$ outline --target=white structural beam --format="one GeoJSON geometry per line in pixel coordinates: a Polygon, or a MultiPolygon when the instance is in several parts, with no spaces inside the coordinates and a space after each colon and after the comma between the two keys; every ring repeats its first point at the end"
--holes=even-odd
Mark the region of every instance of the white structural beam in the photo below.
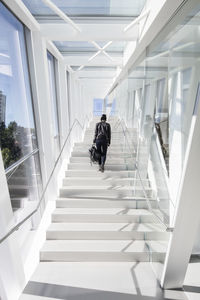
{"type": "Polygon", "coordinates": [[[196,98],[196,102],[191,124],[186,153],[181,182],[177,198],[178,199],[175,216],[174,231],[171,235],[167,254],[164,267],[164,270],[161,282],[163,288],[167,289],[174,288],[181,288],[183,284],[184,279],[192,251],[199,226],[200,220],[199,211],[200,213],[199,189],[200,167],[199,153],[200,145],[200,136],[199,132],[200,124],[200,97],[199,92],[197,95],[198,79],[200,76],[200,63],[197,69],[196,67],[196,73],[194,77],[193,88],[193,94],[190,95],[192,99],[191,100],[196,98]]]}
{"type": "Polygon", "coordinates": [[[102,52],[110,61],[114,61],[114,58],[110,56],[107,52],[103,51],[102,52]]]}
{"type": "Polygon", "coordinates": [[[87,78],[83,79],[85,78],[81,79],[81,81],[85,83],[87,85],[91,87],[96,83],[97,85],[110,83],[112,80],[113,79],[107,78],[91,78],[88,80],[87,78]]]}
{"type": "MultiPolygon", "coordinates": [[[[114,60],[105,50],[108,46],[112,44],[112,41],[110,41],[105,45],[103,46],[105,47],[101,47],[94,41],[90,42],[99,50],[97,54],[96,55],[96,56],[100,54],[101,53],[102,53],[106,56],[112,61],[114,60]]],[[[88,60],[91,61],[91,58],[88,60]]]]}
{"type": "Polygon", "coordinates": [[[90,89],[88,90],[92,90],[96,92],[96,96],[98,96],[99,92],[105,92],[105,89],[108,88],[112,81],[112,79],[107,79],[100,78],[96,79],[80,79],[80,82],[84,84],[84,87],[90,89]]]}
{"type": "Polygon", "coordinates": [[[77,71],[81,71],[85,66],[86,65],[83,65],[79,67],[77,71]]]}
{"type": "Polygon", "coordinates": [[[116,74],[116,69],[114,70],[100,70],[102,69],[96,70],[86,70],[85,72],[85,69],[81,69],[80,71],[79,69],[79,78],[83,77],[88,78],[110,78],[112,79],[116,74]]]}
{"type": "Polygon", "coordinates": [[[30,12],[21,0],[14,1],[12,0],[2,0],[3,3],[12,11],[13,11],[16,16],[31,30],[34,31],[40,30],[40,25],[32,15],[30,12]]]}
{"type": "Polygon", "coordinates": [[[103,51],[100,50],[97,52],[88,59],[88,63],[89,62],[91,61],[103,51]]]}
{"type": "Polygon", "coordinates": [[[67,68],[70,73],[74,73],[75,72],[71,67],[70,65],[67,65],[67,68]]]}
{"type": "Polygon", "coordinates": [[[42,33],[44,37],[51,40],[58,41],[116,41],[130,41],[137,40],[138,36],[138,30],[139,26],[135,26],[129,30],[125,34],[124,29],[124,24],[109,24],[111,23],[103,24],[99,24],[95,23],[89,24],[81,24],[81,33],[77,31],[72,30],[72,26],[68,24],[58,23],[51,24],[50,22],[46,24],[40,24],[42,33]]]}
{"type": "Polygon", "coordinates": [[[93,96],[93,98],[97,97],[101,98],[105,98],[106,95],[112,80],[111,81],[99,80],[91,80],[93,81],[89,84],[88,85],[88,80],[80,80],[81,83],[83,83],[85,91],[93,96]]]}
{"type": "Polygon", "coordinates": [[[148,16],[150,12],[150,10],[148,10],[144,12],[133,21],[124,28],[124,32],[127,32],[125,31],[130,30],[131,27],[138,25],[139,22],[145,18],[148,18],[148,16]]]}
{"type": "Polygon", "coordinates": [[[122,66],[123,60],[122,56],[120,55],[115,56],[113,61],[109,60],[106,56],[100,54],[93,59],[94,60],[88,61],[91,56],[91,53],[90,55],[82,53],[83,54],[77,55],[64,55],[63,53],[64,61],[67,65],[78,66],[83,66],[81,65],[90,66],[122,66]]]}
{"type": "MultiPolygon", "coordinates": [[[[177,11],[178,7],[182,4],[183,0],[175,0],[171,1],[156,1],[156,4],[153,18],[150,13],[147,24],[142,37],[137,46],[132,54],[128,59],[121,72],[111,86],[109,90],[109,94],[113,90],[116,85],[126,77],[128,71],[139,63],[139,59],[143,56],[141,56],[144,52],[147,46],[154,40],[161,30],[166,24],[173,15],[175,11],[177,11]]],[[[191,2],[186,2],[185,6],[192,6],[194,2],[198,2],[198,0],[191,0],[191,2]]],[[[176,22],[179,22],[179,19],[182,18],[182,14],[178,15],[178,13],[176,17],[176,22]]],[[[126,34],[132,31],[136,26],[135,26],[126,32],[126,34]]],[[[173,29],[174,27],[173,21],[170,25],[171,27],[173,23],[173,29]]],[[[153,2],[149,2],[150,4],[153,2]]]]}
{"type": "Polygon", "coordinates": [[[63,57],[59,50],[58,49],[52,41],[46,41],[46,46],[48,51],[50,51],[57,60],[63,61],[63,57]]]}
{"type": "Polygon", "coordinates": [[[45,4],[59,16],[67,23],[69,23],[73,28],[79,32],[81,32],[81,28],[75,23],[61,10],[51,1],[49,0],[42,0],[45,4]]]}

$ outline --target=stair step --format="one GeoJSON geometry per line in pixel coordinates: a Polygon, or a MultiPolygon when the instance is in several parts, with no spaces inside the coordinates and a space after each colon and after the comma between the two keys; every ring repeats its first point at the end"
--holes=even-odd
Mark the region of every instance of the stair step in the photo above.
{"type": "Polygon", "coordinates": [[[18,185],[12,184],[10,185],[9,183],[9,191],[10,195],[12,198],[21,197],[21,198],[28,197],[29,193],[29,190],[30,186],[26,185],[18,185]]]}
{"type": "MultiPolygon", "coordinates": [[[[128,146],[124,144],[121,145],[117,144],[113,144],[115,145],[111,145],[108,149],[109,152],[117,152],[117,153],[121,151],[121,153],[130,153],[130,149],[131,147],[132,151],[131,152],[134,153],[134,145],[129,145],[130,147],[128,147],[128,146]]],[[[73,151],[87,151],[91,148],[92,144],[93,143],[82,143],[84,142],[77,144],[74,145],[73,151]]]]}
{"type": "MultiPolygon", "coordinates": [[[[132,157],[126,158],[109,158],[109,156],[107,156],[107,159],[109,164],[113,164],[117,165],[120,164],[124,164],[128,163],[131,164],[132,162],[132,165],[135,161],[132,157]]],[[[70,159],[70,163],[90,163],[90,160],[89,155],[86,157],[71,157],[70,159]]]]}
{"type": "Polygon", "coordinates": [[[25,177],[21,176],[15,176],[13,175],[8,181],[9,185],[20,185],[24,186],[25,184],[27,187],[28,183],[27,177],[23,176],[25,177]]]}
{"type": "Polygon", "coordinates": [[[88,186],[107,186],[109,185],[113,187],[128,186],[130,186],[135,187],[133,186],[139,187],[143,186],[147,188],[149,188],[149,180],[144,180],[143,179],[142,184],[140,180],[132,178],[122,178],[118,179],[108,178],[99,178],[89,177],[85,178],[81,177],[78,177],[74,178],[64,178],[63,181],[63,186],[76,186],[83,185],[87,187],[88,186]]]}
{"type": "Polygon", "coordinates": [[[91,167],[91,169],[85,170],[66,170],[65,172],[65,176],[68,177],[92,177],[105,179],[106,178],[131,178],[135,177],[136,173],[136,171],[122,170],[123,171],[106,170],[105,174],[98,171],[97,172],[98,168],[95,164],[95,167],[91,167]]]}
{"type": "MultiPolygon", "coordinates": [[[[108,151],[116,152],[120,152],[120,150],[123,154],[123,152],[130,153],[130,148],[126,145],[124,143],[120,145],[121,144],[115,143],[117,144],[112,144],[108,149],[108,151]]],[[[91,148],[92,142],[87,142],[89,143],[80,142],[82,143],[75,143],[74,146],[73,150],[89,150],[90,146],[91,148]]],[[[136,145],[129,145],[133,151],[134,153],[134,146],[136,145]]]]}
{"type": "MultiPolygon", "coordinates": [[[[131,199],[133,198],[127,199],[118,199],[106,197],[102,198],[98,197],[99,198],[71,198],[67,197],[69,198],[60,198],[56,200],[56,207],[59,208],[65,207],[72,208],[87,208],[85,207],[92,208],[126,208],[143,209],[147,209],[148,207],[146,200],[143,198],[131,199]]],[[[158,208],[158,205],[156,200],[152,199],[148,201],[150,202],[152,208],[158,208]]],[[[164,207],[164,203],[162,201],[162,207],[164,207]]],[[[166,200],[166,208],[168,203],[166,200]]]]}
{"type": "Polygon", "coordinates": [[[25,202],[29,199],[27,198],[23,198],[24,197],[20,198],[11,198],[12,209],[13,207],[14,209],[17,208],[24,208],[24,206],[25,202]]]}
{"type": "MultiPolygon", "coordinates": [[[[41,250],[40,257],[40,261],[77,261],[75,262],[84,261],[118,261],[141,261],[146,262],[150,260],[150,254],[146,242],[141,240],[137,241],[131,240],[116,240],[112,241],[102,240],[92,240],[76,241],[72,240],[68,241],[62,240],[47,240],[41,250]]],[[[166,247],[166,241],[148,241],[148,243],[152,245],[151,249],[153,249],[152,256],[153,261],[163,261],[165,255],[166,247]]]]}
{"type": "MultiPolygon", "coordinates": [[[[118,133],[116,132],[112,132],[112,141],[115,140],[122,141],[123,138],[124,140],[124,134],[122,132],[118,133]]],[[[84,140],[90,140],[92,139],[93,141],[94,136],[94,132],[92,133],[86,133],[84,137],[84,140]]],[[[135,135],[134,136],[135,138],[135,135]]]]}
{"type": "MultiPolygon", "coordinates": [[[[107,153],[107,157],[108,159],[113,158],[129,158],[133,157],[133,154],[130,154],[130,152],[126,152],[118,151],[119,152],[109,150],[107,153]]],[[[83,149],[85,150],[73,150],[73,152],[71,154],[72,157],[89,157],[89,153],[88,149],[83,149]]],[[[134,156],[136,156],[135,154],[134,156]]]]}
{"type": "MultiPolygon", "coordinates": [[[[121,164],[115,165],[117,164],[112,164],[106,163],[105,166],[105,171],[123,171],[127,170],[134,171],[135,169],[134,163],[132,164],[127,165],[125,164],[121,164]]],[[[89,170],[93,169],[98,170],[98,165],[92,165],[92,167],[89,161],[87,162],[89,163],[69,163],[68,165],[68,169],[71,170],[89,170]]]]}
{"type": "Polygon", "coordinates": [[[47,239],[64,240],[62,239],[75,240],[111,240],[127,240],[131,239],[144,240],[166,240],[170,234],[165,231],[165,229],[161,224],[147,223],[143,224],[137,223],[101,223],[93,223],[95,224],[87,223],[52,223],[49,227],[47,231],[47,239]]]}
{"type": "Polygon", "coordinates": [[[121,223],[125,222],[140,223],[159,223],[156,217],[151,213],[147,210],[143,209],[133,209],[111,208],[56,208],[52,215],[52,222],[76,222],[81,223],[79,222],[109,223],[121,223]]]}
{"type": "MultiPolygon", "coordinates": [[[[120,198],[135,196],[144,196],[144,192],[142,188],[143,187],[138,186],[133,191],[133,187],[131,186],[114,187],[110,186],[89,186],[91,187],[85,186],[65,186],[61,188],[60,187],[59,196],[62,197],[69,197],[73,196],[73,197],[94,196],[108,196],[106,197],[112,196],[119,199],[120,198]]],[[[146,187],[145,192],[148,197],[152,197],[153,193],[151,188],[147,188],[146,187]]]]}

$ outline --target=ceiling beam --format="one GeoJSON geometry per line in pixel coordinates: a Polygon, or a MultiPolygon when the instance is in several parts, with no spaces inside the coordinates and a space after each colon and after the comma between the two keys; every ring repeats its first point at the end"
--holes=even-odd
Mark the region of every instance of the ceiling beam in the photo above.
{"type": "Polygon", "coordinates": [[[147,18],[148,18],[150,11],[151,10],[148,10],[144,12],[139,16],[135,19],[129,24],[124,28],[124,32],[126,32],[131,28],[134,26],[138,25],[142,19],[147,18]]]}
{"type": "Polygon", "coordinates": [[[73,21],[60,9],[51,1],[49,0],[42,0],[45,4],[61,18],[67,23],[71,25],[73,28],[79,32],[81,32],[81,28],[73,21]]]}
{"type": "Polygon", "coordinates": [[[79,78],[85,77],[90,78],[90,77],[93,78],[113,78],[116,74],[116,70],[109,71],[107,70],[90,70],[92,71],[81,69],[83,70],[79,70],[79,78]]]}
{"type": "Polygon", "coordinates": [[[75,66],[83,66],[81,65],[88,66],[122,66],[123,60],[122,56],[117,56],[116,55],[115,60],[111,61],[105,56],[103,55],[99,55],[95,57],[92,61],[88,61],[90,57],[89,55],[81,55],[81,54],[77,56],[70,55],[66,55],[68,56],[63,55],[64,60],[65,64],[75,66]]]}
{"type": "MultiPolygon", "coordinates": [[[[159,3],[159,0],[158,3],[159,5],[156,6],[156,11],[154,17],[148,25],[145,32],[134,51],[124,66],[121,72],[112,84],[109,91],[109,95],[116,87],[127,75],[127,73],[137,65],[138,65],[139,61],[142,61],[142,56],[145,50],[150,43],[158,36],[160,31],[165,27],[165,29],[173,24],[174,29],[174,19],[172,18],[171,22],[168,27],[168,22],[169,20],[182,4],[184,0],[174,0],[172,1],[167,1],[159,3]]],[[[180,17],[181,18],[184,16],[181,12],[181,16],[177,17],[176,20],[178,22],[180,17]]],[[[184,8],[193,3],[185,2],[188,4],[183,6],[184,8]]],[[[132,30],[135,26],[129,29],[126,33],[132,30]]],[[[197,2],[197,0],[191,0],[191,2],[197,2]]]]}
{"type": "Polygon", "coordinates": [[[14,13],[21,21],[25,25],[31,30],[34,31],[39,31],[40,29],[40,25],[33,16],[25,5],[22,1],[4,0],[1,1],[10,9],[10,10],[14,12],[14,13]]]}
{"type": "Polygon", "coordinates": [[[81,33],[77,31],[72,30],[71,25],[67,24],[59,23],[50,23],[46,24],[40,24],[42,33],[45,38],[55,41],[97,41],[132,41],[137,39],[138,35],[138,25],[132,28],[126,32],[124,32],[124,24],[81,24],[81,28],[82,32],[81,33]]]}
{"type": "MultiPolygon", "coordinates": [[[[100,54],[101,53],[102,53],[106,56],[112,61],[114,60],[105,50],[108,46],[112,44],[112,41],[110,41],[105,45],[102,47],[101,47],[94,41],[90,42],[100,51],[97,52],[96,56],[100,54]]],[[[88,60],[91,61],[95,56],[95,55],[93,56],[91,56],[93,57],[88,60]]]]}

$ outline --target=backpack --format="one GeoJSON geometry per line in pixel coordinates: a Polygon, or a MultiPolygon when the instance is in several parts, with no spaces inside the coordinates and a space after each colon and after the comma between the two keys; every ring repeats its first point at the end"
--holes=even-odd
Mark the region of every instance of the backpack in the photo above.
{"type": "Polygon", "coordinates": [[[101,139],[106,138],[107,140],[107,134],[106,129],[107,127],[105,123],[105,125],[101,123],[99,123],[98,128],[98,132],[97,139],[101,139]]]}
{"type": "Polygon", "coordinates": [[[90,160],[91,164],[94,163],[95,163],[99,162],[100,156],[100,154],[97,150],[95,146],[93,145],[89,150],[90,160]]]}

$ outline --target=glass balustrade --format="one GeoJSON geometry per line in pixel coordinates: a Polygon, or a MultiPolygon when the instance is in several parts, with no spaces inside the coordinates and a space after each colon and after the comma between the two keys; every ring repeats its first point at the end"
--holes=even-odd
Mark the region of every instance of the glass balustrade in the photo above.
{"type": "MultiPolygon", "coordinates": [[[[160,257],[160,263],[154,263],[155,270],[161,275],[169,238],[173,231],[175,213],[177,208],[177,197],[183,169],[192,116],[195,110],[195,100],[198,93],[199,81],[198,75],[200,67],[198,47],[200,39],[199,34],[199,16],[200,4],[195,9],[163,39],[160,34],[144,52],[141,56],[139,65],[129,70],[127,77],[115,88],[109,96],[109,102],[113,101],[117,111],[116,115],[119,119],[117,126],[122,128],[124,147],[123,151],[127,154],[127,166],[135,166],[135,184],[133,188],[133,196],[143,197],[146,202],[146,207],[154,216],[153,222],[158,231],[158,241],[145,241],[149,252],[150,261],[154,262],[156,255],[160,257]],[[131,140],[131,134],[136,136],[131,140]],[[136,187],[140,186],[140,190],[136,187]]],[[[195,242],[194,250],[199,248],[195,242]]]]}
{"type": "Polygon", "coordinates": [[[42,189],[42,184],[40,166],[38,153],[36,150],[35,153],[30,156],[23,158],[21,164],[19,160],[17,164],[7,169],[6,173],[8,185],[9,192],[12,206],[14,212],[18,212],[15,215],[16,220],[20,216],[24,215],[29,212],[36,208],[41,195],[42,189]]]}

